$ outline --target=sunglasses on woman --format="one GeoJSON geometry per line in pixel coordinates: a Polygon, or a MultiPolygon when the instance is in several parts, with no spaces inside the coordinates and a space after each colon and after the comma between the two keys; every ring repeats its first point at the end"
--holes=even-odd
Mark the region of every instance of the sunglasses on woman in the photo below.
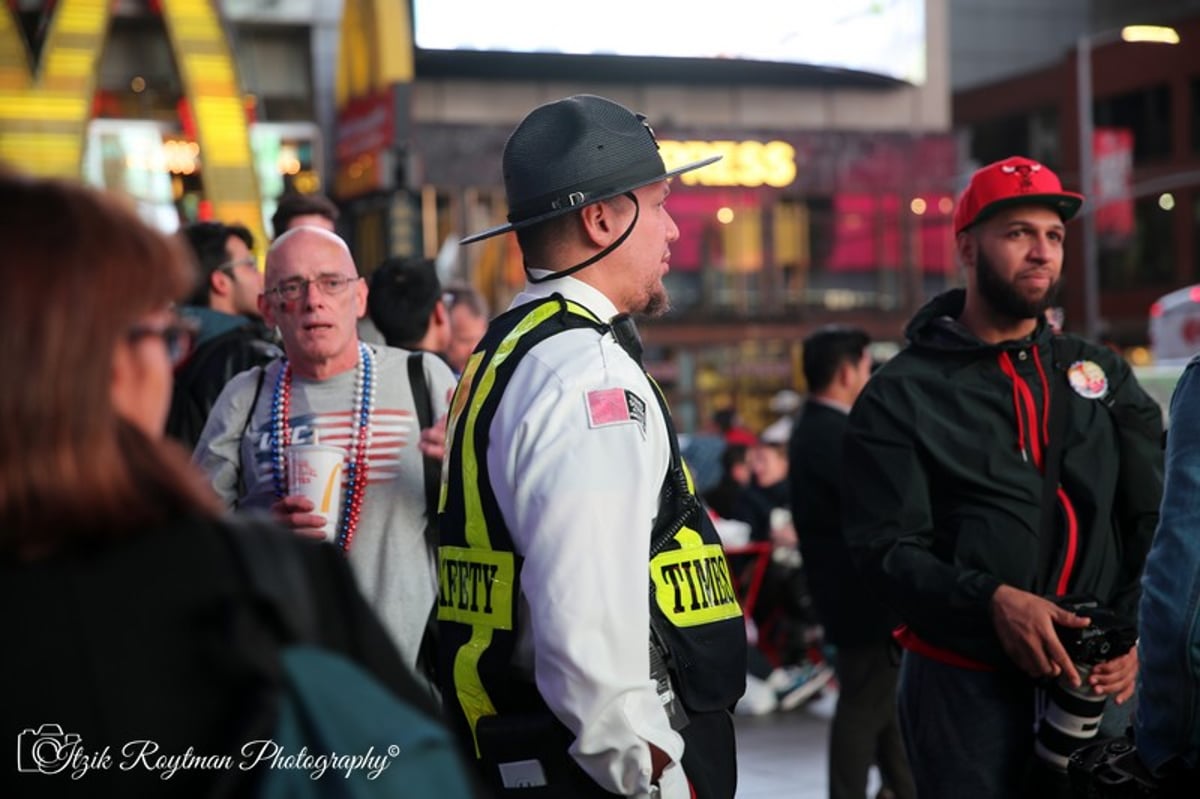
{"type": "Polygon", "coordinates": [[[126,337],[132,343],[149,336],[160,337],[163,341],[172,365],[176,366],[183,362],[192,351],[199,325],[191,320],[183,319],[176,319],[164,325],[138,324],[129,329],[126,337]]]}

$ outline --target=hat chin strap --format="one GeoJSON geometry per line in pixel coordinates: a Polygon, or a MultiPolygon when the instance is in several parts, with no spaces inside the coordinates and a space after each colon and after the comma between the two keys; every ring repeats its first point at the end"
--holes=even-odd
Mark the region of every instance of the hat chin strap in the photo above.
{"type": "Polygon", "coordinates": [[[569,268],[540,277],[535,277],[531,272],[531,268],[527,261],[523,262],[523,266],[530,283],[538,284],[570,276],[595,263],[608,255],[620,246],[631,234],[638,221],[640,214],[640,206],[636,197],[632,192],[625,192],[623,196],[627,197],[634,203],[635,213],[632,221],[625,231],[611,244],[600,252],[586,260],[569,268]]]}

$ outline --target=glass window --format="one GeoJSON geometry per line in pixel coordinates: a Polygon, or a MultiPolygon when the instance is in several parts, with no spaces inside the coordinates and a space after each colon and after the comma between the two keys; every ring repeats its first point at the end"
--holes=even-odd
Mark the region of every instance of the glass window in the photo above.
{"type": "Polygon", "coordinates": [[[1162,84],[1153,87],[1097,101],[1094,106],[1094,123],[1096,127],[1114,127],[1132,129],[1134,138],[1134,164],[1169,158],[1171,151],[1172,112],[1169,85],[1162,84]]]}
{"type": "Polygon", "coordinates": [[[1137,199],[1134,208],[1135,225],[1132,237],[1123,242],[1101,239],[1099,248],[1100,284],[1102,290],[1118,290],[1137,287],[1172,284],[1175,280],[1175,244],[1171,229],[1173,208],[1164,208],[1158,195],[1137,199]]]}

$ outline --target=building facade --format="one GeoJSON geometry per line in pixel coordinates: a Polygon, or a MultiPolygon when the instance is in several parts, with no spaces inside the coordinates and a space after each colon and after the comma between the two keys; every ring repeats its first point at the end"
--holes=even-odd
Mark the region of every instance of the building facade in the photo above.
{"type": "MultiPolygon", "coordinates": [[[[1078,31],[1073,45],[1039,67],[954,93],[954,125],[963,134],[965,151],[973,164],[981,164],[1016,153],[1025,153],[1055,168],[1068,186],[1089,195],[1084,211],[1093,214],[1099,335],[1117,347],[1133,349],[1144,359],[1150,307],[1162,295],[1200,280],[1200,100],[1200,8],[1182,16],[1154,13],[1154,3],[1133,8],[1097,3],[1086,29],[1078,31]],[[1090,105],[1093,128],[1092,186],[1083,186],[1080,177],[1081,129],[1087,130],[1080,103],[1080,43],[1090,61],[1090,105]],[[1170,25],[1178,35],[1179,45],[1125,42],[1117,35],[1122,26],[1134,22],[1170,25]]],[[[1087,328],[1085,228],[1076,222],[1069,228],[1063,292],[1067,329],[1081,331],[1087,328]]],[[[1164,4],[1176,12],[1188,4],[1164,4]]]]}
{"type": "MultiPolygon", "coordinates": [[[[774,56],[757,58],[545,53],[454,52],[419,46],[420,13],[500,14],[497,24],[522,25],[508,5],[465,0],[422,6],[420,0],[13,0],[0,13],[0,158],[38,173],[72,176],[131,195],[144,215],[168,230],[192,220],[212,218],[245,224],[265,243],[276,198],[286,191],[326,192],[343,208],[340,225],[364,273],[395,253],[437,256],[444,279],[471,281],[501,309],[524,281],[512,236],[462,249],[457,238],[503,219],[505,212],[499,164],[505,136],[537,104],[581,91],[608,96],[649,116],[669,164],[720,151],[721,163],[676,181],[670,207],[682,230],[668,279],[676,308],[669,316],[643,325],[652,368],[672,397],[685,430],[699,427],[718,406],[735,405],[753,425],[770,421],[766,403],[780,389],[802,389],[799,341],[815,326],[831,322],[859,323],[881,341],[898,342],[904,321],[929,294],[957,281],[948,227],[954,196],[963,185],[960,146],[950,124],[947,0],[909,0],[885,5],[855,0],[820,13],[838,24],[858,21],[821,41],[812,38],[814,14],[750,2],[709,14],[681,13],[667,3],[638,10],[666,15],[645,27],[655,45],[743,36],[756,43],[778,40],[774,56]],[[872,53],[886,12],[888,24],[920,32],[913,65],[889,63],[888,53],[872,53]],[[877,56],[877,68],[777,61],[806,47],[831,55],[877,56]]],[[[623,24],[608,39],[622,45],[640,30],[623,24]]]]}

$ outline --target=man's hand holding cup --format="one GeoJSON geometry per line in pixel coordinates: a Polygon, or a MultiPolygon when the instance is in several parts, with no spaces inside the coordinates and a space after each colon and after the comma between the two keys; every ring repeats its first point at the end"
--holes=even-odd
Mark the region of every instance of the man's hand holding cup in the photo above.
{"type": "Polygon", "coordinates": [[[342,498],[342,473],[346,454],[344,449],[325,445],[306,444],[289,446],[286,451],[288,483],[288,495],[274,503],[272,511],[280,521],[297,532],[308,537],[335,542],[342,498]]]}

